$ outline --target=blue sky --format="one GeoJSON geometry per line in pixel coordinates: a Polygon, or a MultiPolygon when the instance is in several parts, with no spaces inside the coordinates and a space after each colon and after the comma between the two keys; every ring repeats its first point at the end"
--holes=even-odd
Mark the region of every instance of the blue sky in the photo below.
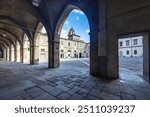
{"type": "MultiPolygon", "coordinates": [[[[90,42],[90,38],[89,33],[90,32],[89,28],[89,24],[88,20],[86,16],[82,11],[78,10],[77,11],[76,9],[72,11],[67,18],[63,26],[61,33],[61,37],[65,38],[69,38],[67,36],[70,29],[72,26],[74,29],[76,34],[80,36],[82,37],[80,38],[86,42],[90,42]]],[[[44,27],[42,30],[42,33],[46,33],[46,31],[44,27]]]]}
{"type": "Polygon", "coordinates": [[[73,27],[75,31],[76,34],[81,36],[81,39],[85,41],[85,42],[89,42],[89,39],[90,37],[88,33],[89,33],[89,25],[88,20],[84,13],[81,11],[77,10],[73,10],[69,15],[66,20],[62,29],[61,33],[61,37],[62,37],[66,38],[71,27],[73,27]]]}

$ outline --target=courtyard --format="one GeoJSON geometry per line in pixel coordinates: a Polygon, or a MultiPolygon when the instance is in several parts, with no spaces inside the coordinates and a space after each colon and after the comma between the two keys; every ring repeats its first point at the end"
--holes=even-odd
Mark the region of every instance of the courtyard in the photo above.
{"type": "Polygon", "coordinates": [[[109,81],[91,76],[89,73],[89,59],[84,58],[82,59],[62,59],[60,64],[61,64],[59,68],[53,69],[48,69],[46,64],[34,65],[30,65],[12,62],[4,61],[0,61],[0,99],[3,100],[60,100],[125,100],[132,99],[130,100],[146,99],[150,99],[150,87],[149,83],[143,80],[141,75],[142,71],[141,63],[138,61],[142,61],[142,59],[130,58],[132,59],[126,58],[122,58],[120,61],[120,76],[121,78],[109,81]],[[124,63],[128,61],[132,62],[128,66],[124,63]]]}

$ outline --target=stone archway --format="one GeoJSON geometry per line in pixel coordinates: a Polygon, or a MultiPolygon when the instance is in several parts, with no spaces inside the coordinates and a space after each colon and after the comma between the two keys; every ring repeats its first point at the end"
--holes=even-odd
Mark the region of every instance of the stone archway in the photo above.
{"type": "Polygon", "coordinates": [[[47,32],[46,32],[42,32],[43,29],[46,31],[46,30],[42,23],[39,23],[37,27],[34,39],[34,64],[45,63],[49,62],[48,61],[48,41],[47,32]]]}
{"type": "Polygon", "coordinates": [[[23,40],[23,63],[28,64],[30,64],[30,57],[31,55],[30,52],[31,54],[30,49],[30,44],[31,44],[29,39],[25,33],[23,40]]]}
{"type": "Polygon", "coordinates": [[[39,23],[36,30],[37,32],[38,33],[36,33],[35,32],[34,41],[34,64],[39,64],[39,58],[40,60],[39,55],[39,45],[40,37],[40,33],[39,34],[38,32],[41,32],[41,31],[43,27],[44,26],[40,23],[39,23]]]}
{"type": "Polygon", "coordinates": [[[8,47],[6,48],[7,56],[7,61],[10,61],[10,47],[8,47]]]}
{"type": "Polygon", "coordinates": [[[21,49],[20,45],[21,46],[19,42],[17,40],[16,45],[16,62],[21,62],[21,55],[20,57],[21,53],[20,55],[21,51],[20,49],[21,49]]]}
{"type": "Polygon", "coordinates": [[[13,44],[11,44],[11,61],[15,61],[14,57],[15,59],[15,51],[14,53],[15,50],[13,44]]]}
{"type": "MultiPolygon", "coordinates": [[[[69,16],[71,12],[75,10],[79,10],[79,11],[83,12],[85,19],[89,22],[87,22],[90,28],[90,25],[89,20],[87,16],[82,9],[78,7],[75,5],[69,5],[67,6],[66,7],[64,11],[63,11],[61,16],[58,22],[57,21],[57,25],[55,31],[55,38],[54,38],[56,42],[60,42],[61,34],[62,29],[66,20],[69,16]]],[[[67,58],[71,58],[73,57],[78,58],[76,57],[81,55],[78,55],[78,53],[71,49],[71,52],[68,52],[66,49],[66,54],[67,58]]],[[[60,52],[59,48],[61,47],[58,47],[57,50],[54,51],[58,54],[56,55],[55,53],[55,60],[57,63],[55,64],[59,65],[59,61],[60,61],[59,59],[60,57],[59,58],[60,54],[62,59],[63,57],[62,58],[62,53],[63,52],[59,53],[60,52]]],[[[70,42],[68,42],[68,43],[70,47],[70,42]]],[[[60,46],[58,43],[57,46],[60,46]]],[[[80,51],[79,49],[78,51],[80,51]]]]}

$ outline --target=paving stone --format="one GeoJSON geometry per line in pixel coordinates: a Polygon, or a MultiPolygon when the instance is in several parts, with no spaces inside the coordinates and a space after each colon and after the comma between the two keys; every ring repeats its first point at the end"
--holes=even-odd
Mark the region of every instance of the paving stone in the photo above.
{"type": "Polygon", "coordinates": [[[118,96],[114,95],[110,93],[105,92],[101,92],[99,96],[99,98],[107,100],[119,100],[122,99],[118,96]]]}
{"type": "Polygon", "coordinates": [[[56,96],[60,99],[65,100],[70,99],[68,98],[72,96],[66,93],[63,93],[61,94],[58,96],[56,96]]]}
{"type": "Polygon", "coordinates": [[[84,98],[87,100],[101,100],[101,98],[96,97],[92,95],[89,95],[89,94],[84,98]]]}
{"type": "Polygon", "coordinates": [[[125,93],[121,93],[121,96],[123,100],[135,100],[136,99],[134,95],[127,94],[125,93]]]}
{"type": "Polygon", "coordinates": [[[64,83],[63,81],[57,81],[56,84],[61,85],[65,84],[64,83]]]}
{"type": "Polygon", "coordinates": [[[73,88],[67,92],[67,93],[71,95],[75,94],[78,90],[81,90],[81,88],[77,87],[75,87],[73,88]]]}
{"type": "Polygon", "coordinates": [[[91,89],[84,88],[84,89],[79,90],[77,93],[81,95],[85,95],[84,96],[88,94],[91,89]]]}
{"type": "Polygon", "coordinates": [[[57,87],[55,86],[59,85],[53,82],[49,82],[48,86],[49,85],[53,87],[57,87]]]}
{"type": "Polygon", "coordinates": [[[24,99],[20,96],[19,96],[12,98],[12,100],[22,100],[24,99]]]}
{"type": "Polygon", "coordinates": [[[104,87],[102,90],[102,91],[113,94],[119,96],[121,95],[121,91],[119,89],[115,89],[108,87],[104,87]]]}
{"type": "Polygon", "coordinates": [[[35,100],[56,100],[58,99],[48,93],[44,93],[32,99],[35,100]]]}
{"type": "Polygon", "coordinates": [[[134,94],[136,94],[136,91],[133,89],[128,87],[124,87],[122,90],[122,92],[133,95],[134,94]]]}
{"type": "Polygon", "coordinates": [[[55,87],[59,89],[60,89],[66,92],[71,89],[67,87],[62,85],[58,85],[58,86],[55,87]]]}
{"type": "Polygon", "coordinates": [[[47,92],[49,92],[55,89],[55,88],[49,85],[39,85],[40,88],[47,92]]]}
{"type": "Polygon", "coordinates": [[[23,99],[27,99],[27,98],[31,97],[28,93],[24,92],[21,94],[21,96],[23,99]]]}
{"type": "Polygon", "coordinates": [[[15,85],[14,84],[11,88],[10,86],[10,89],[13,93],[17,95],[18,93],[22,93],[25,89],[35,86],[35,83],[31,83],[31,81],[29,84],[25,83],[21,84],[23,83],[15,85]]]}
{"type": "Polygon", "coordinates": [[[29,93],[30,96],[34,97],[38,96],[43,93],[45,92],[41,89],[37,87],[34,87],[30,89],[25,92],[29,93]]]}
{"type": "Polygon", "coordinates": [[[63,93],[63,91],[57,88],[53,89],[55,90],[50,91],[50,94],[54,95],[52,96],[57,96],[63,93]]]}
{"type": "Polygon", "coordinates": [[[92,89],[89,93],[90,95],[98,97],[101,91],[101,90],[96,89],[92,89]]]}
{"type": "Polygon", "coordinates": [[[2,88],[4,89],[0,89],[0,99],[4,100],[6,99],[10,99],[15,96],[13,94],[8,88],[2,88]]]}
{"type": "Polygon", "coordinates": [[[68,99],[70,100],[82,100],[83,99],[83,95],[77,94],[78,93],[75,94],[68,99]]]}

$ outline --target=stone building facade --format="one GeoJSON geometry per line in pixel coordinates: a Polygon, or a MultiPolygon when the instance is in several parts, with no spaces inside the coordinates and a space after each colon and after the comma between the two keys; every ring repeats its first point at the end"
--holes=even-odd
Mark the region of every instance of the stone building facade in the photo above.
{"type": "Polygon", "coordinates": [[[46,34],[42,34],[40,35],[39,46],[39,63],[44,63],[48,62],[48,39],[46,34]]]}
{"type": "MultiPolygon", "coordinates": [[[[59,52],[60,58],[85,58],[89,57],[90,49],[90,44],[85,42],[84,41],[80,39],[80,36],[75,34],[75,32],[73,28],[71,28],[68,34],[68,39],[66,38],[60,38],[60,48],[59,52]]],[[[48,40],[47,35],[43,34],[40,35],[39,48],[39,63],[43,63],[48,62],[48,40]]]]}
{"type": "Polygon", "coordinates": [[[61,38],[60,41],[60,58],[84,58],[89,57],[89,51],[88,46],[89,48],[89,43],[87,43],[80,39],[80,36],[75,34],[75,32],[73,28],[71,28],[68,34],[68,39],[64,38],[61,38]]]}
{"type": "Polygon", "coordinates": [[[143,36],[137,36],[135,37],[121,38],[120,38],[118,42],[119,50],[119,57],[136,57],[143,56],[143,36]]]}

